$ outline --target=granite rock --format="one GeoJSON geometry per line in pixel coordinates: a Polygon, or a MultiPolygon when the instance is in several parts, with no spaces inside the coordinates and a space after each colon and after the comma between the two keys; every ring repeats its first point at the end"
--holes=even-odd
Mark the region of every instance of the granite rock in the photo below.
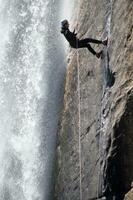
{"type": "Polygon", "coordinates": [[[103,49],[102,59],[100,61],[86,49],[81,49],[77,51],[71,48],[68,58],[67,70],[65,86],[64,105],[60,121],[59,140],[57,147],[57,158],[55,192],[55,199],[60,200],[69,200],[110,199],[123,200],[125,195],[129,190],[133,177],[133,102],[133,0],[80,0],[80,10],[77,23],[74,24],[78,31],[79,38],[91,37],[101,39],[107,36],[109,37],[109,44],[107,48],[101,45],[92,45],[98,51],[103,49]],[[80,128],[81,132],[79,137],[79,105],[80,107],[80,128]],[[78,94],[78,83],[80,86],[80,98],[78,94]],[[79,83],[78,80],[78,65],[79,67],[79,83]],[[80,144],[81,146],[81,154],[80,153],[80,144]],[[81,164],[79,159],[81,157],[81,164]]]}

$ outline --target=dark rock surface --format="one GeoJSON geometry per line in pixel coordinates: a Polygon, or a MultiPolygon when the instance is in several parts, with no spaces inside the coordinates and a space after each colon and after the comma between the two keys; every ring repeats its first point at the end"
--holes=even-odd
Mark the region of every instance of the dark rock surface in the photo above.
{"type": "MultiPolygon", "coordinates": [[[[78,28],[79,36],[83,38],[87,37],[100,38],[108,36],[110,40],[108,48],[104,47],[102,60],[99,60],[85,49],[78,50],[78,60],[76,50],[72,49],[70,52],[67,68],[64,102],[64,106],[60,122],[59,141],[57,148],[57,166],[56,173],[55,196],[55,200],[77,200],[101,199],[114,200],[122,200],[125,194],[129,191],[131,183],[133,180],[133,96],[133,1],[131,0],[81,0],[80,3],[80,13],[78,17],[78,22],[75,26],[78,28]],[[78,116],[79,112],[78,83],[77,67],[79,63],[80,71],[80,99],[81,135],[80,139],[81,143],[81,178],[82,187],[80,187],[80,173],[79,150],[79,139],[78,116]],[[82,199],[80,197],[80,189],[82,189],[82,199]]],[[[103,49],[103,46],[92,45],[98,50],[103,49]]]]}

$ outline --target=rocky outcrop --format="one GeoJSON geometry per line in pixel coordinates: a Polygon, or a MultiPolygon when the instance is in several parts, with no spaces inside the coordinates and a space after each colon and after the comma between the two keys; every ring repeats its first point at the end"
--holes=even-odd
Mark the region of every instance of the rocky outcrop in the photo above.
{"type": "MultiPolygon", "coordinates": [[[[131,183],[133,179],[133,125],[132,121],[133,117],[133,0],[105,0],[80,0],[80,11],[77,27],[82,38],[88,37],[98,38],[108,36],[110,40],[108,48],[104,48],[101,61],[96,58],[85,49],[78,50],[78,58],[75,50],[71,50],[68,61],[64,100],[64,106],[60,123],[59,140],[57,148],[57,163],[55,193],[55,199],[62,200],[81,200],[80,195],[82,192],[82,199],[86,200],[93,199],[103,199],[105,196],[107,200],[112,199],[120,200],[124,199],[124,195],[129,191],[131,183]],[[80,100],[78,94],[78,81],[77,66],[80,65],[80,100]],[[80,110],[81,134],[79,138],[79,104],[80,110]],[[81,153],[80,152],[79,139],[80,137],[81,153]],[[79,159],[81,155],[81,163],[79,159]]],[[[103,48],[95,45],[95,49],[103,48]]]]}

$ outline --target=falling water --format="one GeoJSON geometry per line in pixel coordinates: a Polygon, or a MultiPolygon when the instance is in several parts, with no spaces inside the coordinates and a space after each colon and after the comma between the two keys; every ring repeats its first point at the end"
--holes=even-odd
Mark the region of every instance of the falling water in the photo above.
{"type": "Polygon", "coordinates": [[[46,200],[50,198],[50,194],[52,190],[52,169],[56,139],[57,125],[62,98],[64,75],[65,69],[63,49],[59,34],[59,17],[60,1],[48,0],[0,0],[0,79],[0,164],[0,200],[46,200]]]}

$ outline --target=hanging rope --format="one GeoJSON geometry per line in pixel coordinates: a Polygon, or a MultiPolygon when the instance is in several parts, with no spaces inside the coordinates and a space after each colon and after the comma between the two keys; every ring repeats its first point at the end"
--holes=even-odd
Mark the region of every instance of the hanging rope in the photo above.
{"type": "MultiPolygon", "coordinates": [[[[76,48],[77,55],[76,53],[77,63],[77,75],[78,81],[77,79],[78,84],[77,88],[78,90],[78,134],[79,132],[78,136],[78,140],[79,152],[79,177],[80,175],[79,180],[80,200],[84,199],[82,197],[82,155],[81,140],[81,100],[80,102],[81,98],[80,85],[80,72],[79,67],[80,69],[79,59],[78,44],[78,40],[77,38],[76,44],[77,50],[76,48]]],[[[77,16],[77,21],[78,23],[78,19],[79,11],[78,9],[77,16]]],[[[78,4],[79,8],[80,7],[79,5],[79,1],[78,4]]]]}
{"type": "Polygon", "coordinates": [[[81,101],[80,85],[80,75],[79,64],[79,60],[78,45],[78,41],[77,43],[77,68],[78,84],[78,129],[79,135],[78,135],[79,151],[79,167],[80,183],[80,200],[82,200],[82,156],[81,141],[81,104],[80,99],[81,101]]]}

